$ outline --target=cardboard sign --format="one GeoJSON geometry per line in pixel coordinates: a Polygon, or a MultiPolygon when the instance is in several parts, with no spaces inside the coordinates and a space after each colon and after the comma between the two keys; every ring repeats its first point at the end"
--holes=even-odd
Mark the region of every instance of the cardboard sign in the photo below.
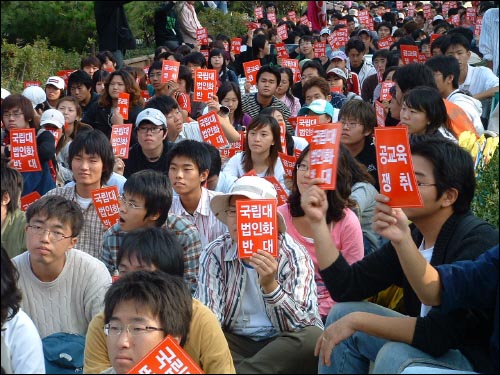
{"type": "Polygon", "coordinates": [[[148,90],[141,90],[141,97],[146,101],[148,101],[150,99],[150,95],[148,90]]]}
{"type": "Polygon", "coordinates": [[[297,116],[296,136],[305,138],[308,143],[310,144],[312,140],[313,132],[313,126],[319,125],[319,116],[297,116]]]}
{"type": "Polygon", "coordinates": [[[318,186],[325,190],[335,190],[336,186],[338,158],[342,128],[341,123],[328,123],[316,125],[313,130],[313,136],[310,145],[310,159],[309,178],[322,178],[325,182],[318,186]]]}
{"type": "Polygon", "coordinates": [[[96,211],[103,225],[107,228],[111,227],[118,222],[120,217],[119,213],[120,205],[118,201],[118,186],[109,186],[91,191],[91,194],[93,203],[96,211]]]}
{"type": "Polygon", "coordinates": [[[193,94],[194,101],[201,102],[208,102],[212,97],[216,95],[217,83],[218,77],[217,73],[215,69],[196,69],[195,73],[194,88],[194,96],[193,94]]]}
{"type": "Polygon", "coordinates": [[[283,67],[287,67],[291,69],[293,73],[293,83],[298,83],[301,79],[301,74],[300,70],[299,61],[296,59],[283,58],[281,62],[281,66],[283,67]]]}
{"type": "Polygon", "coordinates": [[[248,62],[244,62],[243,65],[244,70],[246,79],[251,85],[256,85],[257,81],[256,77],[258,72],[261,67],[260,60],[253,60],[248,62]]]}
{"type": "Polygon", "coordinates": [[[123,118],[125,120],[129,119],[128,118],[129,112],[129,102],[130,94],[128,93],[123,92],[119,94],[117,106],[119,113],[123,118]]]}
{"type": "Polygon", "coordinates": [[[375,109],[377,122],[377,126],[381,127],[385,127],[385,116],[386,118],[384,107],[382,103],[380,101],[376,100],[375,101],[375,109]]]}
{"type": "Polygon", "coordinates": [[[274,176],[265,176],[264,179],[272,183],[277,193],[277,198],[278,202],[277,205],[280,206],[287,203],[288,199],[288,195],[281,184],[279,182],[274,176]]]}
{"type": "Polygon", "coordinates": [[[23,87],[26,88],[32,86],[36,86],[41,87],[41,82],[39,81],[24,81],[23,83],[23,87]]]}
{"type": "Polygon", "coordinates": [[[162,83],[166,83],[172,80],[175,82],[178,82],[179,71],[180,67],[180,62],[166,59],[162,61],[162,72],[161,81],[162,83]]]}
{"type": "Polygon", "coordinates": [[[212,145],[218,148],[224,147],[228,145],[228,142],[225,136],[221,125],[215,111],[211,111],[205,115],[199,116],[197,120],[198,122],[203,141],[212,145]]]}
{"type": "Polygon", "coordinates": [[[256,7],[254,10],[255,19],[257,19],[258,20],[263,18],[263,8],[261,7],[256,7]]]}
{"type": "Polygon", "coordinates": [[[278,153],[284,169],[285,173],[286,176],[291,178],[293,176],[293,172],[296,166],[297,158],[296,156],[285,154],[287,153],[278,153]]]}
{"type": "Polygon", "coordinates": [[[172,336],[167,335],[167,337],[126,373],[131,374],[205,374],[198,365],[177,342],[172,336]]]}
{"type": "Polygon", "coordinates": [[[112,126],[112,130],[110,140],[111,144],[113,148],[113,154],[118,157],[124,159],[128,159],[129,148],[133,124],[118,124],[112,126]]]}
{"type": "Polygon", "coordinates": [[[430,44],[432,49],[432,43],[437,39],[439,39],[437,38],[444,36],[441,34],[432,34],[430,37],[430,44]]]}
{"type": "Polygon", "coordinates": [[[261,26],[257,23],[253,22],[250,22],[246,24],[247,28],[247,29],[252,30],[254,30],[260,27],[261,26]]]}
{"type": "Polygon", "coordinates": [[[420,194],[416,181],[411,157],[407,127],[401,126],[392,127],[375,128],[377,166],[380,185],[380,193],[388,196],[391,200],[387,203],[392,207],[423,207],[423,203],[420,194]]]}
{"type": "Polygon", "coordinates": [[[419,54],[418,46],[406,45],[400,45],[400,49],[401,57],[402,60],[404,65],[406,65],[414,63],[418,63],[418,52],[419,54]]]}
{"type": "Polygon", "coordinates": [[[42,196],[36,191],[34,191],[22,197],[21,198],[21,209],[22,211],[26,211],[31,204],[38,200],[42,196]]]}
{"type": "Polygon", "coordinates": [[[276,25],[277,21],[276,23],[276,17],[275,13],[267,13],[267,19],[274,25],[276,25]]]}
{"type": "Polygon", "coordinates": [[[243,151],[244,147],[245,137],[245,135],[243,131],[238,131],[238,132],[240,136],[240,140],[236,142],[231,142],[227,147],[219,149],[220,156],[225,158],[229,158],[233,157],[237,153],[243,151]]]}
{"type": "Polygon", "coordinates": [[[430,4],[424,4],[423,8],[424,18],[427,19],[432,19],[432,15],[431,6],[430,4]]]}
{"type": "Polygon", "coordinates": [[[384,81],[383,83],[382,81],[380,96],[380,101],[388,101],[392,99],[392,95],[391,95],[390,91],[393,86],[395,86],[395,82],[391,81],[384,81]]]}
{"type": "Polygon", "coordinates": [[[282,41],[288,38],[288,36],[287,25],[285,24],[282,25],[277,27],[277,35],[282,41]]]}
{"type": "Polygon", "coordinates": [[[21,172],[33,172],[42,170],[38,155],[35,130],[33,127],[28,129],[10,129],[9,133],[10,135],[12,168],[16,169],[21,172]]]}
{"type": "Polygon", "coordinates": [[[474,29],[474,35],[477,39],[480,36],[482,28],[482,22],[483,18],[484,17],[480,16],[476,18],[474,29]]]}
{"type": "Polygon", "coordinates": [[[324,42],[315,42],[313,46],[314,54],[314,58],[320,58],[324,56],[326,56],[326,43],[324,42]]]}
{"type": "Polygon", "coordinates": [[[237,226],[239,229],[237,234],[238,240],[238,258],[249,258],[260,249],[268,252],[274,257],[278,257],[278,242],[277,203],[276,199],[255,199],[251,200],[245,199],[236,201],[237,221],[237,226]]]}
{"type": "Polygon", "coordinates": [[[286,144],[286,124],[282,121],[278,121],[278,123],[280,127],[280,141],[283,152],[286,152],[287,149],[286,144]]]}
{"type": "Polygon", "coordinates": [[[394,43],[394,38],[391,36],[389,36],[378,40],[378,48],[381,49],[389,49],[392,44],[394,43]]]}
{"type": "Polygon", "coordinates": [[[56,76],[63,78],[65,82],[66,87],[68,87],[68,91],[70,89],[68,86],[68,79],[71,74],[72,73],[77,70],[61,70],[56,73],[56,76]]]}
{"type": "Polygon", "coordinates": [[[296,23],[296,12],[294,11],[290,11],[289,10],[288,15],[289,20],[295,23],[296,23]]]}
{"type": "Polygon", "coordinates": [[[283,43],[276,43],[275,46],[278,58],[283,59],[289,58],[289,56],[287,48],[285,44],[283,43]]]}
{"type": "Polygon", "coordinates": [[[450,23],[454,25],[456,27],[458,27],[460,24],[460,15],[458,14],[456,14],[451,17],[451,21],[450,23]]]}
{"type": "Polygon", "coordinates": [[[203,27],[201,28],[197,28],[196,31],[196,40],[202,45],[208,45],[208,32],[207,28],[203,27]]]}
{"type": "Polygon", "coordinates": [[[209,54],[211,52],[207,49],[201,49],[200,52],[204,57],[207,62],[209,58],[209,54]]]}
{"type": "Polygon", "coordinates": [[[232,38],[231,41],[231,52],[236,55],[241,53],[242,38],[232,38]]]}
{"type": "Polygon", "coordinates": [[[469,7],[470,8],[466,8],[466,23],[469,25],[475,25],[476,17],[477,17],[475,8],[469,7]]]}
{"type": "Polygon", "coordinates": [[[55,141],[55,145],[57,148],[57,145],[62,134],[62,129],[58,129],[46,128],[46,131],[48,131],[52,133],[54,137],[55,141]]]}
{"type": "Polygon", "coordinates": [[[345,46],[349,39],[349,34],[347,30],[347,28],[342,28],[335,30],[333,33],[333,43],[334,47],[331,49],[336,50],[337,50],[341,47],[345,46]]]}

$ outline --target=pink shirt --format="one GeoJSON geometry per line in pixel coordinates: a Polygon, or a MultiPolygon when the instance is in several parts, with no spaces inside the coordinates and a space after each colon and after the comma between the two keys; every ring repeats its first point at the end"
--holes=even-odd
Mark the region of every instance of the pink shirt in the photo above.
{"type": "MultiPolygon", "coordinates": [[[[364,250],[362,229],[359,220],[352,210],[344,208],[345,216],[343,219],[336,223],[331,231],[331,236],[335,245],[349,264],[356,262],[364,257],[364,250]]],[[[321,316],[325,318],[335,302],[331,298],[319,272],[316,254],[313,239],[302,236],[297,230],[293,224],[291,216],[287,204],[279,206],[278,211],[283,215],[287,228],[287,233],[297,242],[305,247],[313,262],[315,270],[315,279],[317,287],[319,310],[321,316]]]]}

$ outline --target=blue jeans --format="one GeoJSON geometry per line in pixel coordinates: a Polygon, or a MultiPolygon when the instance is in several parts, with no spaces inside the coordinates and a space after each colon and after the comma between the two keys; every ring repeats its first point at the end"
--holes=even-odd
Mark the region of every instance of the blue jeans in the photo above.
{"type": "MultiPolygon", "coordinates": [[[[373,373],[399,373],[409,366],[418,365],[474,371],[472,367],[459,350],[451,350],[441,357],[436,358],[409,345],[401,343],[393,342],[360,332],[356,333],[336,346],[332,353],[331,360],[332,366],[325,366],[319,363],[317,371],[321,374],[344,373],[369,373],[370,360],[374,362],[373,373]]],[[[401,317],[405,316],[397,312],[372,303],[364,302],[351,302],[347,303],[338,303],[334,305],[327,318],[325,327],[346,315],[352,312],[359,311],[390,317],[401,317]]]]}

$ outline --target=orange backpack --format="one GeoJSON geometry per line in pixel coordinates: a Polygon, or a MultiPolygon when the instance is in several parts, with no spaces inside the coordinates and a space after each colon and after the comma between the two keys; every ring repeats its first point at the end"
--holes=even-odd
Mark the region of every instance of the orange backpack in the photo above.
{"type": "Polygon", "coordinates": [[[443,99],[446,107],[448,116],[450,120],[450,125],[452,130],[458,139],[460,135],[463,131],[470,131],[478,137],[477,132],[472,122],[464,111],[464,110],[455,104],[445,99],[443,99]]]}

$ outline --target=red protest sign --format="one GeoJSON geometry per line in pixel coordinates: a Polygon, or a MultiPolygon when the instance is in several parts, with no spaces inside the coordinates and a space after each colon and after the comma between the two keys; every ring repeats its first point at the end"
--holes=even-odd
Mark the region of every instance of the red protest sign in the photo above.
{"type": "Polygon", "coordinates": [[[229,43],[227,41],[223,41],[224,50],[227,52],[229,52],[229,43]]]}
{"type": "Polygon", "coordinates": [[[118,124],[112,126],[112,130],[110,140],[113,150],[114,155],[123,159],[128,159],[129,148],[132,131],[132,124],[118,124]]]}
{"type": "Polygon", "coordinates": [[[150,99],[150,95],[148,90],[141,90],[141,97],[146,101],[150,99]]]}
{"type": "Polygon", "coordinates": [[[389,48],[394,42],[394,38],[391,36],[389,36],[378,40],[378,48],[381,49],[389,49],[389,48]]]}
{"type": "Polygon", "coordinates": [[[294,11],[289,11],[288,13],[288,17],[292,22],[296,23],[296,12],[294,11]]]}
{"type": "Polygon", "coordinates": [[[56,148],[62,133],[62,129],[56,129],[46,128],[46,131],[48,131],[52,133],[54,137],[55,141],[56,148]]]}
{"type": "Polygon", "coordinates": [[[276,23],[276,17],[275,13],[267,13],[267,18],[274,26],[276,23]]]}
{"type": "Polygon", "coordinates": [[[466,23],[469,25],[474,25],[476,20],[476,9],[471,7],[470,7],[466,9],[466,23]]]}
{"type": "Polygon", "coordinates": [[[437,39],[439,39],[437,38],[444,36],[441,34],[432,34],[430,37],[430,43],[432,47],[432,43],[437,39]]]}
{"type": "Polygon", "coordinates": [[[209,52],[211,52],[207,49],[201,49],[200,52],[204,57],[207,62],[209,58],[209,52]]]}
{"type": "Polygon", "coordinates": [[[403,1],[396,1],[396,9],[398,10],[402,10],[404,6],[403,5],[403,1]]]}
{"type": "Polygon", "coordinates": [[[63,78],[65,82],[65,83],[67,87],[69,75],[75,71],[76,70],[61,70],[56,73],[56,76],[63,78]]]}
{"type": "Polygon", "coordinates": [[[241,53],[242,38],[232,38],[231,41],[231,52],[236,55],[241,53]]]}
{"type": "Polygon", "coordinates": [[[280,206],[287,203],[288,199],[288,195],[281,184],[279,182],[274,176],[265,176],[264,179],[272,183],[277,193],[277,201],[278,199],[277,205],[280,206]]]}
{"type": "Polygon", "coordinates": [[[117,107],[120,114],[123,118],[125,120],[129,119],[128,118],[129,112],[129,102],[130,94],[128,93],[123,92],[119,94],[117,107]]]}
{"type": "Polygon", "coordinates": [[[250,22],[246,24],[246,25],[249,30],[254,30],[258,28],[259,28],[259,24],[254,22],[250,22]]]}
{"type": "Polygon", "coordinates": [[[313,136],[310,145],[310,163],[309,174],[310,178],[321,178],[325,182],[318,187],[327,190],[335,190],[336,186],[338,158],[342,128],[341,123],[329,123],[316,125],[313,130],[313,136]]]}
{"type": "Polygon", "coordinates": [[[277,203],[276,199],[260,199],[248,200],[236,200],[237,226],[239,229],[237,234],[238,240],[238,258],[246,258],[250,257],[259,250],[267,251],[274,257],[278,257],[278,246],[277,203]]]}
{"type": "Polygon", "coordinates": [[[167,337],[154,348],[149,353],[127,372],[129,374],[202,374],[204,373],[198,365],[183,349],[172,336],[167,335],[167,337]]]}
{"type": "Polygon", "coordinates": [[[278,57],[282,59],[287,58],[289,58],[289,56],[287,48],[285,44],[283,43],[276,43],[275,46],[277,54],[278,57]]]}
{"type": "Polygon", "coordinates": [[[427,60],[427,56],[423,53],[419,52],[418,57],[418,62],[422,64],[426,62],[427,60]]]}
{"type": "Polygon", "coordinates": [[[257,174],[255,170],[253,169],[251,169],[251,170],[244,174],[243,176],[257,176],[257,174]]]}
{"type": "Polygon", "coordinates": [[[347,28],[342,28],[335,30],[333,33],[333,40],[334,48],[332,49],[336,50],[340,48],[341,47],[345,46],[349,39],[349,34],[347,30],[347,28]]]}
{"type": "Polygon", "coordinates": [[[476,19],[474,27],[474,35],[476,38],[480,36],[482,28],[482,22],[483,18],[482,16],[478,16],[476,19]]]}
{"type": "Polygon", "coordinates": [[[385,127],[385,112],[383,104],[380,102],[381,101],[375,100],[375,109],[377,122],[377,126],[381,127],[385,127]]]}
{"type": "Polygon", "coordinates": [[[260,61],[258,60],[253,60],[248,62],[244,62],[243,65],[244,70],[246,79],[251,85],[255,85],[257,82],[256,77],[258,72],[261,67],[260,61]]]}
{"type": "Polygon", "coordinates": [[[297,157],[293,156],[294,155],[289,155],[285,153],[279,153],[279,157],[282,163],[285,173],[287,177],[292,177],[296,165],[297,157]]]}
{"type": "Polygon", "coordinates": [[[263,18],[263,8],[261,7],[256,7],[254,10],[255,19],[257,19],[258,20],[263,18]]]}
{"type": "Polygon", "coordinates": [[[419,51],[417,46],[407,45],[400,45],[400,49],[401,57],[402,60],[404,65],[406,65],[414,63],[418,63],[418,55],[419,51]]]}
{"type": "Polygon", "coordinates": [[[287,25],[285,24],[282,25],[277,27],[277,35],[282,41],[288,38],[288,36],[287,25]]]}
{"type": "Polygon", "coordinates": [[[281,147],[283,151],[286,151],[287,147],[286,146],[286,123],[285,125],[284,121],[279,121],[278,123],[280,127],[280,139],[281,147]]]}
{"type": "Polygon", "coordinates": [[[410,17],[415,17],[415,13],[416,11],[415,6],[414,4],[410,4],[408,5],[407,16],[410,17]]]}
{"type": "Polygon", "coordinates": [[[333,93],[343,94],[343,90],[342,87],[338,86],[332,86],[331,84],[330,88],[330,92],[333,93]]]}
{"type": "Polygon", "coordinates": [[[166,59],[162,61],[162,71],[161,82],[163,83],[167,83],[167,82],[172,80],[176,82],[177,82],[179,74],[180,64],[180,62],[166,59]]]}
{"type": "Polygon", "coordinates": [[[29,206],[41,197],[41,195],[36,191],[34,191],[22,197],[21,198],[21,209],[22,211],[26,211],[29,206]]]}
{"type": "Polygon", "coordinates": [[[296,134],[297,136],[305,138],[308,143],[311,143],[312,138],[313,134],[313,126],[319,125],[319,116],[298,116],[297,119],[296,134]]]}
{"type": "Polygon", "coordinates": [[[42,170],[38,155],[36,140],[35,130],[33,127],[28,129],[10,129],[9,134],[10,134],[12,167],[22,172],[29,172],[40,171],[42,170]]]}
{"type": "Polygon", "coordinates": [[[456,14],[451,17],[451,21],[450,23],[454,25],[456,27],[458,27],[460,24],[460,15],[458,14],[456,14]]]}
{"type": "Polygon", "coordinates": [[[417,186],[411,157],[407,127],[399,126],[394,127],[376,127],[375,131],[377,162],[377,166],[380,185],[380,193],[388,196],[391,200],[387,203],[392,207],[423,207],[423,203],[417,186]]]}
{"type": "Polygon", "coordinates": [[[313,46],[314,54],[314,58],[320,58],[324,56],[326,56],[326,43],[324,42],[315,42],[313,46]]]}
{"type": "Polygon", "coordinates": [[[201,28],[197,28],[196,31],[196,40],[202,45],[208,45],[208,32],[207,28],[203,27],[201,28]]]}
{"type": "Polygon", "coordinates": [[[395,85],[395,82],[391,81],[384,81],[383,83],[382,81],[380,96],[380,101],[388,101],[392,99],[392,96],[390,92],[391,88],[395,85]]]}
{"type": "Polygon", "coordinates": [[[301,76],[299,64],[299,61],[296,59],[283,58],[281,62],[281,66],[283,67],[287,67],[291,69],[293,73],[293,83],[297,83],[301,80],[301,76]]]}
{"type": "Polygon", "coordinates": [[[93,203],[96,211],[103,225],[107,228],[111,227],[119,221],[119,210],[120,206],[118,200],[118,190],[117,186],[110,186],[94,190],[91,193],[93,203]]]}
{"type": "Polygon", "coordinates": [[[207,143],[211,144],[217,148],[228,146],[228,142],[224,134],[220,123],[215,111],[211,111],[205,115],[199,116],[197,120],[198,122],[203,141],[207,143]]]}
{"type": "Polygon", "coordinates": [[[23,86],[24,84],[24,88],[26,88],[32,86],[36,86],[41,87],[41,82],[39,81],[24,81],[23,86]]]}
{"type": "Polygon", "coordinates": [[[423,8],[424,18],[427,19],[431,19],[432,17],[431,5],[429,4],[424,4],[423,8]]]}
{"type": "Polygon", "coordinates": [[[222,148],[219,149],[220,156],[224,158],[229,158],[233,157],[236,153],[243,151],[245,138],[245,135],[243,131],[238,131],[238,132],[240,136],[240,140],[236,142],[231,142],[228,147],[222,148]]]}
{"type": "Polygon", "coordinates": [[[195,101],[200,102],[205,102],[209,101],[212,97],[216,95],[217,83],[218,76],[215,69],[196,69],[195,73],[194,88],[194,92],[193,96],[195,101]]]}

